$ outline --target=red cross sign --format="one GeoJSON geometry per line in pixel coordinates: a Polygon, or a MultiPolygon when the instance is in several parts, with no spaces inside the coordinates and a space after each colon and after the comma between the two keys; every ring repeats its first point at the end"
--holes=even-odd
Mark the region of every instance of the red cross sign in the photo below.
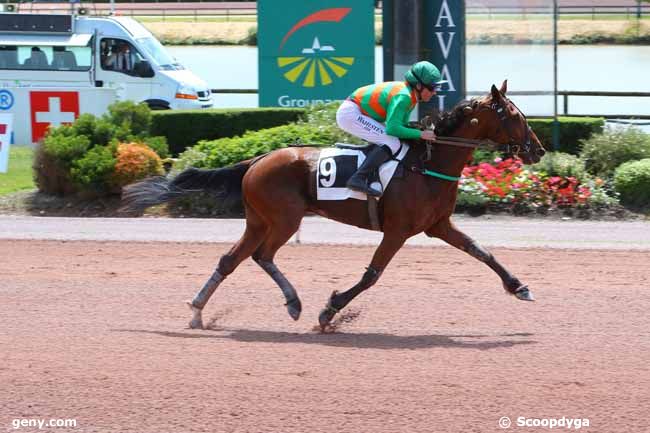
{"type": "Polygon", "coordinates": [[[31,119],[32,141],[37,142],[44,136],[50,126],[56,127],[62,124],[71,124],[79,115],[79,99],[78,92],[72,91],[32,91],[30,95],[31,119]]]}

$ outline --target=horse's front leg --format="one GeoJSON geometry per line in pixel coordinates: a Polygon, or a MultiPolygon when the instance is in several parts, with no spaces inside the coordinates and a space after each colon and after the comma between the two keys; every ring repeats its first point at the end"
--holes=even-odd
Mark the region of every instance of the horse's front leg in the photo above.
{"type": "Polygon", "coordinates": [[[377,249],[369,266],[359,282],[354,286],[343,293],[333,292],[326,306],[321,312],[319,316],[319,325],[324,332],[336,314],[353,300],[358,295],[372,286],[377,282],[383,271],[397,251],[402,247],[406,239],[404,236],[385,233],[381,243],[377,249]]]}
{"type": "Polygon", "coordinates": [[[498,262],[494,256],[488,251],[482,247],[474,240],[456,228],[452,221],[447,220],[426,231],[426,235],[437,237],[451,245],[465,252],[488,265],[491,269],[497,273],[502,280],[504,289],[515,296],[520,300],[531,301],[535,300],[533,295],[526,285],[522,284],[520,280],[514,276],[498,262]]]}

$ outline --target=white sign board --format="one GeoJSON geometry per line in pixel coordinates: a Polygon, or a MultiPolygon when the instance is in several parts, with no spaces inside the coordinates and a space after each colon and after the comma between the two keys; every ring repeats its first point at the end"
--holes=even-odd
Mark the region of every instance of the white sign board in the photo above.
{"type": "Polygon", "coordinates": [[[12,134],[12,130],[13,114],[9,113],[0,113],[0,172],[5,173],[7,172],[8,168],[9,151],[10,147],[12,134]]]}
{"type": "Polygon", "coordinates": [[[12,113],[16,120],[13,143],[21,145],[36,144],[41,140],[49,127],[55,127],[62,124],[71,123],[82,113],[90,113],[98,116],[107,112],[107,107],[118,100],[115,89],[110,88],[78,87],[57,88],[53,87],[4,87],[0,81],[0,113],[12,113]]]}

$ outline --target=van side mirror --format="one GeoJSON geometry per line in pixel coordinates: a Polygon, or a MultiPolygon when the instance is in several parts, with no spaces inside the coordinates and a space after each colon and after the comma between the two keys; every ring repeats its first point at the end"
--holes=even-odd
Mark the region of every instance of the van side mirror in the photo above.
{"type": "Polygon", "coordinates": [[[141,77],[146,78],[154,77],[154,73],[153,69],[150,64],[147,60],[142,60],[135,63],[134,70],[135,74],[141,77]]]}

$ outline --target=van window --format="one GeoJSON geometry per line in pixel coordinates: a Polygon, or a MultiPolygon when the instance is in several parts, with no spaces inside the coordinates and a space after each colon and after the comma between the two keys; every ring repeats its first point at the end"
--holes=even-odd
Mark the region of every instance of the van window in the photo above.
{"type": "Polygon", "coordinates": [[[86,71],[90,69],[91,61],[91,50],[90,46],[82,47],[48,46],[0,46],[0,69],[21,70],[37,70],[60,71],[67,70],[82,71],[86,71]]]}
{"type": "Polygon", "coordinates": [[[0,69],[16,69],[18,64],[17,57],[17,47],[13,46],[0,46],[0,69]]]}
{"type": "Polygon", "coordinates": [[[152,37],[147,37],[138,39],[137,40],[144,52],[148,54],[151,59],[163,70],[181,70],[185,68],[179,63],[176,60],[165,48],[158,40],[152,37]]]}
{"type": "Polygon", "coordinates": [[[101,39],[100,50],[102,69],[118,72],[130,75],[136,75],[136,65],[146,59],[140,54],[136,48],[127,41],[119,39],[107,38],[101,39]]]}

